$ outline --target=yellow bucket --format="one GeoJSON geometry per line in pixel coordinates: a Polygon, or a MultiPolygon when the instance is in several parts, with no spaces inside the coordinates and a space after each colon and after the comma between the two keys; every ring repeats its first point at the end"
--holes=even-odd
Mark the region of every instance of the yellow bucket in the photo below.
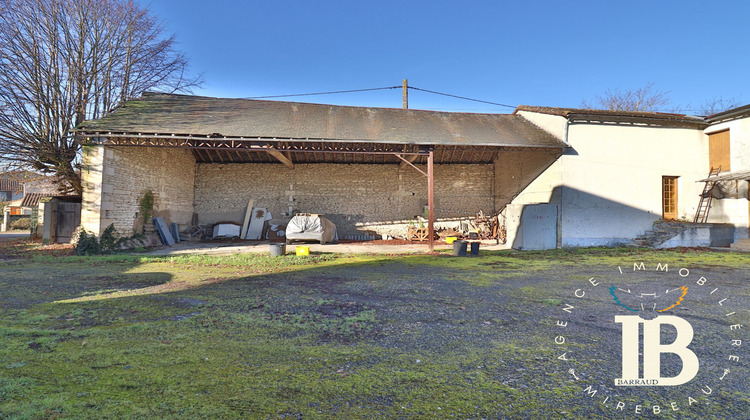
{"type": "Polygon", "coordinates": [[[309,255],[310,253],[310,247],[308,246],[296,246],[296,255],[298,256],[302,256],[309,255]]]}
{"type": "Polygon", "coordinates": [[[453,236],[449,236],[445,238],[445,241],[447,244],[451,244],[459,238],[453,236]]]}

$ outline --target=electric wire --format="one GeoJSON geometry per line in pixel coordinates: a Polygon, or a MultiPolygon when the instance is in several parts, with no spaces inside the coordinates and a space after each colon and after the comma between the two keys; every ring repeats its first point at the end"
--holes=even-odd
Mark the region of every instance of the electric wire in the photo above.
{"type": "Polygon", "coordinates": [[[410,86],[408,86],[408,89],[411,89],[439,95],[451,97],[465,100],[488,104],[505,107],[512,108],[516,108],[516,106],[487,101],[476,99],[455,95],[439,92],[428,90],[410,86]]]}
{"type": "MultiPolygon", "coordinates": [[[[352,93],[361,92],[383,90],[401,89],[404,86],[390,86],[386,87],[383,87],[360,89],[333,91],[306,93],[293,94],[246,97],[242,99],[264,99],[279,98],[303,96],[325,95],[332,94],[352,93]]],[[[481,103],[510,108],[516,108],[516,106],[466,97],[440,92],[419,88],[411,86],[407,86],[408,89],[439,95],[481,103]]]]}
{"type": "Polygon", "coordinates": [[[334,91],[323,92],[307,93],[296,94],[276,95],[263,96],[253,97],[247,97],[242,99],[261,99],[276,98],[289,97],[302,96],[325,95],[330,94],[351,93],[360,92],[381,90],[396,89],[401,89],[403,86],[393,86],[391,87],[384,87],[361,89],[350,90],[334,91]]]}

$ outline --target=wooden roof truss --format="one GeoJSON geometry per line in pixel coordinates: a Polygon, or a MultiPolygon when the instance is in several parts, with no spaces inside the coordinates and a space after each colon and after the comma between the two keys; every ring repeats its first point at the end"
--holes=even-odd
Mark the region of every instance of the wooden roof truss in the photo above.
{"type": "MultiPolygon", "coordinates": [[[[517,150],[537,150],[545,148],[483,145],[427,145],[341,141],[318,139],[292,139],[235,137],[160,134],[96,132],[92,133],[80,133],[76,136],[83,144],[134,147],[151,147],[186,148],[190,149],[198,163],[278,163],[293,168],[295,164],[328,163],[357,164],[398,164],[403,168],[409,165],[426,165],[429,150],[434,150],[434,164],[488,164],[493,162],[500,151],[517,150]]],[[[559,154],[559,148],[551,148],[550,152],[559,154]]]]}

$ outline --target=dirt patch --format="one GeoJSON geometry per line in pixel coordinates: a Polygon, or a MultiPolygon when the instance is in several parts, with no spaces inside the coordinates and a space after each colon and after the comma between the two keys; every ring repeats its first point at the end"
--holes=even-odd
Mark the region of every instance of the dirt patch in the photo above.
{"type": "Polygon", "coordinates": [[[42,244],[41,239],[32,240],[28,238],[15,238],[6,240],[0,240],[0,260],[6,259],[25,258],[30,258],[34,256],[48,256],[52,257],[69,256],[74,254],[74,249],[72,245],[68,244],[54,244],[46,245],[42,244]]]}

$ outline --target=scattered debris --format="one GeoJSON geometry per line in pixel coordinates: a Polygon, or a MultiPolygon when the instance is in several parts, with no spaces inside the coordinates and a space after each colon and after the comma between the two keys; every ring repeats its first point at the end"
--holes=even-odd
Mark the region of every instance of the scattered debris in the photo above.
{"type": "Polygon", "coordinates": [[[173,222],[171,222],[169,228],[170,232],[174,239],[176,243],[180,242],[180,237],[177,223],[173,222]]]}
{"type": "Polygon", "coordinates": [[[338,242],[338,237],[336,225],[322,215],[318,214],[297,213],[289,222],[286,228],[285,234],[287,243],[297,240],[300,241],[318,241],[322,244],[336,242],[338,242]]]}
{"type": "MultiPolygon", "coordinates": [[[[481,209],[474,219],[460,222],[457,228],[438,228],[435,230],[436,238],[445,241],[447,237],[453,237],[461,239],[486,240],[495,239],[502,243],[506,243],[507,236],[505,224],[505,218],[502,212],[491,216],[486,216],[481,209]]],[[[407,229],[406,241],[427,241],[429,237],[428,229],[423,226],[424,222],[420,220],[419,227],[414,226],[412,221],[407,229]]]]}
{"type": "Polygon", "coordinates": [[[161,240],[165,245],[172,246],[176,243],[163,217],[153,217],[153,221],[158,233],[161,240]]]}
{"type": "Polygon", "coordinates": [[[265,208],[258,208],[256,207],[252,209],[252,214],[246,232],[243,232],[244,236],[243,239],[250,240],[261,240],[264,236],[265,226],[267,221],[272,219],[271,213],[265,208]]]}
{"type": "Polygon", "coordinates": [[[244,220],[241,231],[242,233],[246,233],[248,229],[249,224],[252,213],[254,201],[253,199],[249,199],[245,214],[244,220]]]}
{"type": "Polygon", "coordinates": [[[240,237],[241,231],[241,225],[238,223],[230,221],[226,221],[217,223],[213,227],[213,231],[212,238],[229,238],[240,237]]]}

